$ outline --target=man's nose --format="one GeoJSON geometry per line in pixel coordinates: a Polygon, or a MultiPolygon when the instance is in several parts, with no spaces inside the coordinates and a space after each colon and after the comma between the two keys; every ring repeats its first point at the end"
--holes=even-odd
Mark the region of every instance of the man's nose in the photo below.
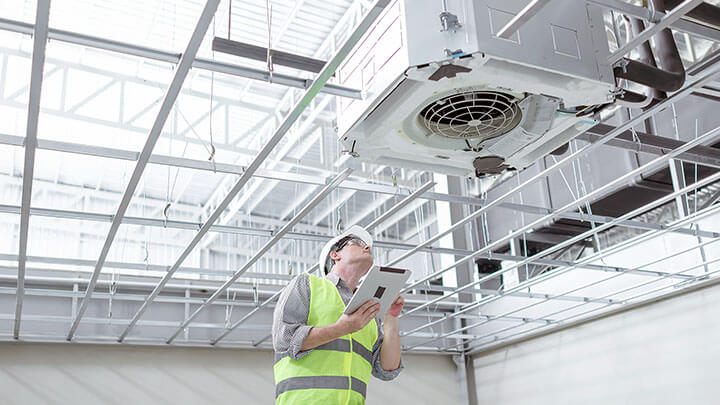
{"type": "Polygon", "coordinates": [[[365,245],[363,249],[366,251],[370,251],[370,247],[369,245],[365,245]]]}

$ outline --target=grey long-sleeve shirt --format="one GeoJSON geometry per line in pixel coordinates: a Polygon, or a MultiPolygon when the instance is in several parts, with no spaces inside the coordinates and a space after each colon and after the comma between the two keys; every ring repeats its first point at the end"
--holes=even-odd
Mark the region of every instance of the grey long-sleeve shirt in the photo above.
{"type": "MultiPolygon", "coordinates": [[[[274,349],[277,355],[287,355],[297,360],[310,353],[313,349],[302,351],[301,347],[304,340],[312,328],[307,322],[310,303],[310,292],[309,275],[304,273],[294,278],[281,294],[274,311],[272,334],[274,349]]],[[[380,355],[383,338],[383,330],[380,323],[376,317],[378,329],[378,338],[372,350],[372,375],[386,381],[394,379],[404,367],[402,360],[397,370],[387,371],[382,368],[380,362],[380,355]]],[[[344,303],[347,304],[352,297],[353,293],[344,281],[335,274],[331,273],[326,276],[337,288],[344,303]]]]}

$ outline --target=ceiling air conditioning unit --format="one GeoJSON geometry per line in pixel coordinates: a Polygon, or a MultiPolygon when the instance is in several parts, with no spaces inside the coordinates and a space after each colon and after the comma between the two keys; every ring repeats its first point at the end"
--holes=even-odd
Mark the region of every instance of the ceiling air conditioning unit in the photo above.
{"type": "Polygon", "coordinates": [[[339,98],[337,123],[340,140],[346,153],[365,161],[393,166],[414,168],[461,176],[496,174],[509,170],[525,168],[542,157],[562,147],[570,140],[595,124],[590,113],[594,107],[614,101],[615,86],[612,69],[604,62],[609,54],[601,9],[577,0],[552,0],[507,40],[495,34],[528,4],[528,0],[394,0],[346,59],[336,74],[341,85],[363,90],[364,99],[339,98]]]}

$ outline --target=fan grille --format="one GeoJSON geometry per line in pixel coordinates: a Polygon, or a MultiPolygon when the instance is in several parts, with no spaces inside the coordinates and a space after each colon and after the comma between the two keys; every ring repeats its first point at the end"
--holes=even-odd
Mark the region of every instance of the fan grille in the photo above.
{"type": "Polygon", "coordinates": [[[503,93],[491,91],[468,91],[441,98],[429,104],[419,114],[424,124],[432,134],[454,139],[489,139],[507,133],[517,126],[521,119],[521,111],[514,97],[503,93]]]}

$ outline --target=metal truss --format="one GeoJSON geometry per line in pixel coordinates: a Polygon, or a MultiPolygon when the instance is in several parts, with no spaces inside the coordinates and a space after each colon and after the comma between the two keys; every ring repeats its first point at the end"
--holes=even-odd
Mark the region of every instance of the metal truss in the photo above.
{"type": "MultiPolygon", "coordinates": [[[[139,153],[123,150],[39,139],[37,149],[49,150],[123,160],[136,161],[139,153]]],[[[152,154],[149,160],[150,163],[180,168],[186,168],[210,172],[214,170],[238,175],[244,172],[245,166],[218,163],[214,165],[208,161],[152,154]]],[[[396,187],[389,185],[368,183],[354,180],[344,180],[338,188],[355,191],[361,191],[384,194],[387,198],[398,195],[403,196],[409,195],[411,191],[408,187],[396,187]]],[[[262,178],[317,186],[326,184],[327,177],[292,173],[263,169],[258,169],[254,176],[262,178]]],[[[423,200],[453,202],[481,206],[488,202],[481,198],[426,191],[422,196],[423,200]]],[[[498,206],[506,209],[541,215],[546,215],[551,211],[547,208],[515,203],[501,202],[498,206]]],[[[561,218],[602,223],[614,220],[612,217],[569,212],[560,215],[561,218]]],[[[704,151],[703,147],[697,146],[677,156],[689,162],[699,163],[713,166],[700,158],[703,156],[695,151],[696,155],[687,155],[697,149],[704,151]]],[[[640,229],[653,229],[658,225],[636,220],[628,220],[620,222],[621,226],[640,229]]],[[[24,141],[23,137],[0,134],[0,144],[22,146],[24,141]]],[[[658,155],[664,154],[668,148],[676,148],[686,143],[663,138],[666,141],[656,149],[658,155]]],[[[167,221],[168,226],[176,226],[180,229],[198,229],[199,223],[184,223],[180,221],[167,221]]],[[[349,222],[357,223],[373,212],[378,205],[373,205],[349,222]]],[[[712,237],[711,233],[703,235],[703,231],[680,229],[675,232],[712,237]]],[[[129,222],[140,225],[161,226],[164,223],[147,218],[147,223],[129,222]]],[[[593,140],[599,139],[601,131],[593,132],[593,140]]],[[[96,214],[91,214],[84,219],[96,217],[96,214]]],[[[382,197],[380,205],[388,200],[382,197]]],[[[213,225],[219,229],[224,227],[213,225]]],[[[263,230],[259,233],[266,234],[263,230]]],[[[160,200],[158,204],[165,202],[160,200]]]]}

